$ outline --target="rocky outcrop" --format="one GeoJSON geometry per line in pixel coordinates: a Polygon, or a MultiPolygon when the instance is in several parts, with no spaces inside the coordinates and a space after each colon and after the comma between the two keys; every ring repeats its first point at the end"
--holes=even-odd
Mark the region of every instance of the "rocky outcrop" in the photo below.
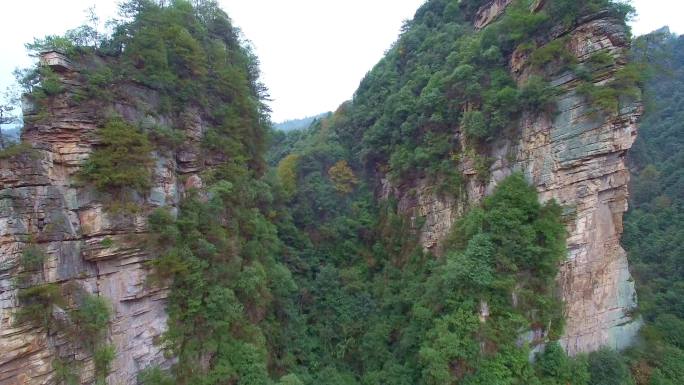
{"type": "MultiPolygon", "coordinates": [[[[401,211],[409,215],[419,231],[420,241],[425,249],[440,253],[440,243],[449,232],[452,224],[464,212],[464,206],[473,205],[493,190],[497,183],[515,171],[522,171],[537,189],[542,200],[556,199],[565,209],[565,219],[568,231],[568,259],[561,267],[558,283],[565,306],[566,326],[561,343],[570,354],[593,351],[604,345],[619,349],[629,346],[641,324],[630,315],[636,304],[636,295],[625,252],[620,245],[623,215],[627,208],[629,174],[625,164],[625,154],[634,141],[642,108],[640,101],[621,99],[619,113],[611,114],[600,111],[577,92],[578,80],[572,72],[566,72],[550,81],[559,91],[556,114],[525,115],[520,122],[517,138],[499,139],[485,155],[491,162],[488,181],[481,182],[472,165],[475,160],[465,154],[459,166],[466,179],[465,191],[455,194],[437,193],[433,182],[422,180],[415,181],[414,185],[393,187],[384,179],[380,196],[396,196],[401,211]]],[[[616,59],[614,67],[603,69],[597,85],[608,82],[623,64],[629,47],[625,28],[602,12],[586,18],[570,30],[552,30],[547,40],[564,37],[570,50],[581,64],[598,51],[609,53],[616,59]]],[[[481,28],[498,16],[508,2],[496,0],[481,10],[475,20],[476,27],[481,28]]],[[[510,68],[515,78],[523,82],[531,72],[525,55],[516,52],[511,59],[510,68]]]]}
{"type": "MultiPolygon", "coordinates": [[[[153,186],[147,194],[135,197],[136,213],[117,214],[105,207],[103,198],[97,191],[79,181],[76,176],[83,162],[98,143],[99,112],[108,110],[136,124],[172,124],[174,119],[149,112],[159,110],[157,97],[153,91],[135,84],[116,85],[116,102],[108,106],[86,99],[78,71],[66,69],[58,74],[67,92],[51,98],[39,112],[25,107],[26,125],[21,139],[33,148],[18,156],[0,160],[0,385],[56,384],[54,360],[72,361],[77,365],[81,383],[91,383],[93,376],[93,361],[90,352],[79,345],[78,336],[68,336],[58,328],[49,329],[16,322],[18,306],[16,275],[20,272],[19,262],[23,251],[30,243],[44,251],[47,257],[40,275],[44,282],[59,284],[63,292],[89,292],[105,297],[111,305],[113,315],[107,335],[108,342],[115,346],[116,352],[108,384],[135,384],[138,371],[151,365],[168,366],[171,362],[162,352],[157,340],[166,328],[165,298],[168,289],[147,283],[148,268],[145,263],[153,257],[144,246],[147,214],[157,206],[177,206],[187,183],[191,187],[201,186],[200,172],[203,166],[198,145],[203,129],[202,119],[196,111],[187,111],[183,118],[186,143],[178,151],[156,152],[153,186]],[[80,97],[86,101],[73,102],[80,97]]],[[[56,309],[64,322],[69,322],[67,309],[56,309]]],[[[71,306],[74,300],[67,294],[71,306]]]]}
{"type": "MultiPolygon", "coordinates": [[[[88,100],[74,62],[58,74],[67,91],[53,98],[38,112],[26,107],[27,121],[22,140],[33,149],[15,157],[0,159],[0,385],[56,383],[55,358],[77,362],[82,383],[92,383],[94,363],[90,352],[64,331],[15,322],[19,307],[16,276],[22,270],[18,263],[24,250],[34,244],[48,255],[39,274],[44,282],[57,283],[65,293],[89,292],[106,297],[114,313],[106,336],[117,352],[109,379],[113,384],[135,384],[138,371],[152,365],[168,367],[172,362],[156,343],[166,327],[165,299],[167,288],[149,284],[147,262],[155,256],[144,246],[147,214],[158,206],[176,207],[187,188],[202,188],[201,172],[212,162],[198,147],[206,126],[199,111],[188,110],[178,116],[158,115],[160,99],[153,91],[134,83],[116,85],[117,100],[106,106],[88,100]],[[136,124],[181,127],[185,134],[185,144],[173,150],[155,152],[154,178],[150,191],[135,198],[136,214],[117,214],[108,209],[100,193],[79,181],[76,174],[98,143],[99,111],[109,110],[136,124]]],[[[617,114],[600,113],[577,92],[578,81],[572,73],[563,73],[551,82],[559,91],[557,114],[528,114],[521,118],[517,136],[496,140],[485,156],[492,161],[487,177],[482,176],[473,154],[463,154],[459,167],[466,180],[459,194],[442,192],[431,179],[416,180],[410,185],[394,186],[385,178],[381,178],[381,197],[396,196],[399,210],[409,215],[423,247],[440,255],[440,244],[448,235],[455,220],[494,189],[498,182],[513,172],[522,171],[539,192],[542,200],[554,199],[564,206],[568,235],[568,257],[561,267],[558,282],[565,305],[567,322],[562,344],[570,354],[595,350],[605,344],[619,349],[629,344],[640,324],[629,315],[636,302],[625,253],[619,242],[622,231],[622,216],[626,209],[628,175],[623,157],[634,141],[642,105],[637,101],[623,100],[617,114]]],[[[600,82],[609,82],[627,52],[626,31],[616,22],[598,13],[569,30],[551,30],[548,39],[567,36],[567,47],[581,63],[597,52],[607,52],[617,59],[615,65],[605,70],[600,82]]],[[[480,29],[498,18],[511,0],[497,0],[478,10],[474,23],[480,29]]],[[[524,52],[517,52],[511,57],[510,70],[521,83],[531,74],[524,52]]],[[[68,324],[68,309],[53,308],[53,317],[68,324]]],[[[525,340],[541,342],[543,334],[536,330],[525,340]]],[[[485,321],[489,315],[487,303],[481,303],[480,317],[485,321]]],[[[539,10],[545,2],[537,1],[533,9],[539,10]]]]}
{"type": "MultiPolygon", "coordinates": [[[[567,322],[562,344],[570,354],[595,350],[605,345],[618,349],[628,346],[639,328],[639,321],[633,321],[630,314],[636,305],[636,293],[628,268],[626,254],[620,245],[623,215],[627,207],[629,173],[625,164],[625,153],[633,144],[642,110],[639,101],[622,100],[618,114],[606,114],[598,111],[576,92],[577,80],[566,74],[554,80],[553,84],[564,91],[558,100],[558,114],[552,119],[530,118],[525,121],[517,155],[519,166],[536,186],[544,200],[555,199],[566,208],[568,231],[568,261],[561,266],[559,282],[564,302],[567,322]]],[[[626,32],[608,19],[600,18],[588,21],[571,31],[567,46],[582,63],[596,52],[607,52],[617,58],[616,65],[600,82],[607,82],[619,67],[627,52],[626,32]]]]}
{"type": "Polygon", "coordinates": [[[448,235],[454,222],[467,210],[468,201],[455,199],[452,195],[439,192],[434,185],[434,181],[427,179],[418,180],[413,186],[393,186],[390,180],[386,177],[381,177],[381,184],[380,199],[386,200],[390,197],[397,197],[397,207],[398,211],[409,215],[411,229],[418,232],[420,245],[426,250],[431,250],[439,254],[441,250],[440,244],[448,235]]]}
{"type": "Polygon", "coordinates": [[[484,5],[476,12],[474,20],[474,24],[475,28],[479,29],[483,28],[498,18],[505,10],[508,5],[512,3],[513,0],[495,0],[491,2],[484,5]]]}

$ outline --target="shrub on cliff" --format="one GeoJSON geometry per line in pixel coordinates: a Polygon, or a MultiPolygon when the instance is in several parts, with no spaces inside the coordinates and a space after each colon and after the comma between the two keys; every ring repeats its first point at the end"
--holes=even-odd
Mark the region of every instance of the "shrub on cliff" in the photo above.
{"type": "Polygon", "coordinates": [[[66,306],[66,301],[58,284],[50,283],[47,284],[40,284],[19,290],[18,295],[18,299],[21,306],[15,318],[19,324],[26,322],[31,324],[36,327],[50,328],[55,322],[53,315],[53,308],[56,306],[63,308],[66,306]]]}
{"type": "Polygon", "coordinates": [[[93,348],[100,344],[102,339],[106,333],[107,327],[110,321],[112,311],[110,306],[104,298],[97,295],[85,294],[80,304],[72,313],[72,317],[76,325],[80,337],[89,347],[93,348]]]}
{"type": "Polygon", "coordinates": [[[93,184],[99,191],[109,193],[120,199],[125,199],[129,192],[145,193],[151,185],[152,147],[146,135],[134,126],[120,119],[116,118],[108,121],[98,132],[101,140],[83,166],[80,175],[83,180],[93,184]]]}
{"type": "Polygon", "coordinates": [[[111,370],[111,364],[116,356],[116,351],[114,345],[103,345],[103,346],[95,350],[93,354],[94,368],[96,379],[95,385],[107,385],[106,378],[111,370]]]}
{"type": "Polygon", "coordinates": [[[594,13],[605,10],[618,20],[629,20],[635,13],[635,9],[630,5],[628,1],[598,0],[586,0],[582,1],[572,0],[554,0],[548,2],[549,4],[547,8],[548,12],[554,21],[569,27],[576,23],[579,18],[594,13]]]}
{"type": "Polygon", "coordinates": [[[426,335],[420,351],[421,358],[425,364],[424,373],[426,383],[451,383],[445,379],[453,378],[454,364],[458,366],[456,378],[462,377],[467,384],[507,383],[513,377],[528,383],[533,376],[532,367],[527,364],[527,353],[515,346],[523,330],[544,328],[551,338],[557,338],[563,326],[560,301],[554,296],[553,283],[557,273],[557,266],[565,251],[565,230],[560,219],[560,207],[552,201],[544,205],[538,203],[537,193],[519,173],[502,181],[492,196],[485,198],[481,208],[473,208],[455,227],[451,243],[447,245],[446,262],[436,269],[428,280],[424,300],[427,308],[440,309],[434,313],[434,325],[426,335]]]}

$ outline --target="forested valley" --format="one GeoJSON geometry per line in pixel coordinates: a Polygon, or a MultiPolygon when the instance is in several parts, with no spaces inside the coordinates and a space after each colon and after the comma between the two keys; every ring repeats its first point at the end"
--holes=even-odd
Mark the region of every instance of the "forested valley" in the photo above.
{"type": "MultiPolygon", "coordinates": [[[[684,39],[665,31],[632,38],[632,52],[606,82],[604,69],[616,65],[612,55],[598,52],[580,64],[565,46],[567,40],[540,37],[553,28],[570,28],[597,13],[624,26],[634,10],[624,3],[607,0],[547,0],[539,11],[529,0],[514,0],[497,20],[478,30],[472,23],[484,0],[428,0],[404,26],[396,43],[365,77],[353,97],[334,112],[315,118],[308,128],[283,132],[272,128],[267,104],[268,90],[259,80],[258,60],[228,17],[213,1],[172,1],[163,6],[149,0],[133,0],[122,3],[123,16],[108,37],[86,27],[33,42],[33,52],[58,51],[83,67],[78,76],[83,90],[73,93],[47,65],[27,70],[18,75],[37,112],[26,123],[37,127],[51,118],[54,98],[66,97],[75,105],[88,104],[97,116],[97,142],[73,178],[105,202],[104,210],[117,216],[144,215],[147,231],[136,235],[136,245],[149,253],[147,285],[167,288],[167,329],[156,342],[171,364],[141,368],[138,384],[422,385],[675,385],[684,383],[684,151],[684,39]],[[558,290],[559,265],[568,257],[565,222],[571,210],[552,199],[543,201],[522,170],[513,170],[480,200],[465,208],[437,249],[423,248],[416,222],[403,213],[393,195],[381,196],[380,175],[396,187],[427,179],[438,193],[466,202],[468,180],[487,185],[493,161],[486,155],[498,140],[519,137],[518,123],[534,115],[555,116],[558,93],[552,81],[566,72],[575,78],[579,96],[590,101],[599,116],[618,114],[626,101],[643,98],[646,106],[638,137],[627,159],[632,173],[630,209],[625,218],[623,239],[638,292],[637,316],[644,324],[634,346],[618,352],[609,348],[570,356],[561,347],[566,314],[558,290]],[[139,204],[154,184],[159,154],[179,157],[187,144],[185,128],[196,120],[204,127],[198,142],[201,183],[190,184],[176,207],[149,207],[139,204]],[[128,83],[153,91],[156,120],[132,119],[106,107],[134,93],[128,83]],[[530,61],[532,75],[522,82],[510,75],[510,58],[523,52],[530,61]],[[466,176],[458,164],[468,158],[475,173],[466,176]]],[[[117,349],[105,331],[114,315],[108,299],[95,293],[80,297],[40,275],[47,262],[46,251],[31,238],[21,255],[16,282],[21,309],[16,322],[62,333],[94,357],[94,383],[108,384],[117,349]],[[54,307],[63,308],[69,323],[54,315],[54,307]]],[[[57,383],[79,384],[83,368],[74,355],[63,354],[52,361],[57,383]]],[[[24,141],[0,150],[0,160],[36,156],[24,141]]]]}

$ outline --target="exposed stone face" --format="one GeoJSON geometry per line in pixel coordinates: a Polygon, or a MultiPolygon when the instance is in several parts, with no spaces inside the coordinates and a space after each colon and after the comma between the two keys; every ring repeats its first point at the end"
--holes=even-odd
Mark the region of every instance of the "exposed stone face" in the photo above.
{"type": "MultiPolygon", "coordinates": [[[[465,156],[461,163],[461,170],[466,178],[465,191],[458,194],[459,198],[437,193],[428,180],[417,180],[413,186],[394,188],[384,179],[380,197],[394,196],[398,199],[400,211],[409,215],[413,223],[422,225],[419,230],[420,241],[425,249],[440,254],[440,243],[448,234],[455,219],[461,216],[467,206],[474,204],[493,191],[498,182],[515,171],[522,171],[539,192],[541,201],[554,199],[566,209],[565,221],[568,229],[568,258],[561,266],[558,283],[565,306],[566,322],[565,333],[561,340],[562,346],[571,354],[593,351],[604,345],[619,349],[629,345],[639,329],[640,321],[631,319],[630,312],[636,307],[636,296],[625,252],[620,245],[623,215],[627,208],[629,174],[625,164],[625,154],[634,141],[642,108],[640,102],[623,100],[618,114],[607,114],[596,110],[577,91],[578,82],[572,73],[565,73],[550,82],[560,90],[556,115],[543,114],[523,116],[520,123],[520,136],[514,139],[500,139],[492,145],[488,155],[493,161],[488,182],[479,182],[473,167],[473,160],[465,156]]],[[[628,48],[628,40],[624,27],[600,13],[586,18],[575,29],[550,31],[550,39],[567,36],[567,47],[581,63],[597,52],[608,52],[616,58],[616,64],[607,70],[599,84],[610,80],[617,69],[623,64],[628,48]]],[[[522,83],[529,77],[530,71],[525,54],[513,53],[510,65],[512,75],[522,83]]],[[[475,22],[478,28],[484,27],[501,13],[508,2],[494,1],[489,11],[481,9],[475,22]]]]}
{"type": "Polygon", "coordinates": [[[475,28],[479,29],[483,28],[495,20],[504,12],[506,8],[513,0],[494,0],[489,3],[484,5],[476,12],[474,20],[474,24],[475,28]]]}
{"type": "Polygon", "coordinates": [[[418,180],[413,186],[404,186],[394,187],[388,178],[381,178],[381,184],[380,199],[386,199],[393,196],[398,199],[397,209],[401,212],[409,214],[411,228],[419,232],[419,241],[424,249],[439,252],[440,248],[440,242],[448,235],[452,224],[466,209],[467,203],[456,199],[448,194],[441,194],[434,186],[433,181],[425,179],[418,180]]]}
{"type": "MultiPolygon", "coordinates": [[[[567,324],[562,344],[570,354],[595,350],[605,345],[620,349],[628,345],[638,328],[638,322],[632,322],[629,312],[636,306],[636,294],[629,274],[626,254],[619,244],[622,231],[622,217],[627,208],[629,174],[625,164],[625,153],[633,144],[642,106],[638,103],[622,103],[620,112],[613,116],[597,113],[575,90],[576,80],[566,74],[553,83],[564,91],[558,103],[558,113],[553,121],[538,118],[525,121],[518,154],[518,165],[540,192],[542,200],[555,199],[570,211],[567,219],[568,231],[568,259],[561,267],[559,282],[566,310],[567,324]]],[[[621,57],[624,53],[626,39],[623,30],[604,20],[595,20],[587,23],[572,31],[568,46],[582,62],[596,52],[603,51],[621,57]]]]}
{"type": "MultiPolygon", "coordinates": [[[[168,367],[171,363],[156,342],[166,328],[167,317],[165,307],[167,288],[151,286],[146,279],[148,272],[145,262],[154,257],[143,248],[147,214],[156,207],[165,206],[175,208],[186,188],[201,187],[202,182],[197,172],[202,170],[199,143],[204,125],[198,111],[189,111],[183,115],[188,139],[177,154],[155,153],[153,186],[147,194],[135,198],[140,211],[135,214],[114,214],[105,208],[102,196],[92,188],[79,182],[76,174],[97,143],[98,111],[106,107],[132,122],[170,124],[171,117],[148,115],[148,111],[156,111],[157,97],[153,91],[136,85],[122,85],[118,92],[126,96],[110,106],[95,106],[89,102],[73,103],[73,96],[82,92],[76,72],[68,71],[60,74],[68,92],[49,100],[47,115],[37,120],[35,116],[28,116],[22,140],[34,147],[33,151],[14,158],[0,160],[0,385],[55,384],[53,361],[56,357],[74,360],[80,364],[81,383],[91,383],[93,378],[93,362],[89,351],[59,330],[46,330],[14,322],[18,304],[15,276],[19,273],[18,260],[31,240],[48,255],[41,275],[43,282],[58,283],[62,288],[71,287],[105,297],[112,306],[113,314],[107,338],[117,349],[108,381],[113,384],[135,384],[138,371],[152,365],[168,367]]],[[[69,323],[67,310],[54,308],[55,318],[69,323]]]]}
{"type": "MultiPolygon", "coordinates": [[[[114,215],[107,211],[98,192],[77,182],[75,175],[98,141],[95,109],[103,106],[69,103],[71,94],[81,92],[76,72],[61,73],[70,92],[51,101],[47,117],[39,122],[28,122],[22,139],[36,149],[22,156],[0,160],[0,385],[55,383],[52,362],[55,357],[72,358],[81,363],[81,383],[92,382],[93,366],[91,355],[60,332],[18,324],[13,320],[19,304],[14,279],[19,270],[17,261],[31,239],[49,255],[41,275],[45,281],[69,285],[106,297],[113,306],[113,319],[106,338],[118,349],[109,381],[115,384],[135,384],[138,371],[151,365],[169,366],[171,362],[155,343],[166,327],[165,299],[168,289],[147,285],[145,262],[153,257],[139,243],[146,232],[146,213],[158,206],[176,207],[185,189],[203,187],[199,174],[211,160],[204,160],[198,144],[206,125],[197,111],[186,111],[181,118],[188,141],[173,154],[155,153],[154,181],[149,192],[136,200],[142,211],[135,215],[114,215]]],[[[552,80],[562,93],[558,102],[558,115],[525,116],[521,121],[518,138],[496,141],[487,155],[493,159],[489,180],[483,183],[476,174],[473,160],[465,156],[460,166],[467,183],[457,197],[438,191],[433,180],[417,180],[410,186],[393,186],[386,178],[381,181],[380,197],[396,196],[399,210],[408,214],[424,248],[440,253],[440,243],[449,234],[452,225],[468,208],[494,189],[497,183],[515,171],[522,171],[538,189],[542,200],[555,199],[567,208],[568,258],[562,265],[558,280],[566,308],[567,323],[562,345],[572,354],[594,350],[606,344],[618,348],[628,345],[639,326],[628,314],[635,305],[635,295],[624,250],[619,246],[623,214],[626,209],[628,174],[623,157],[634,141],[641,104],[624,102],[618,115],[597,114],[576,91],[577,82],[570,73],[552,80]]],[[[571,31],[550,31],[550,38],[568,35],[568,46],[581,62],[600,50],[610,53],[620,60],[625,55],[627,40],[623,28],[598,14],[571,31]]],[[[169,125],[174,120],[167,116],[151,116],[145,111],[154,111],[159,98],[152,91],[135,85],[124,85],[119,92],[129,96],[108,107],[128,120],[169,125]]],[[[474,25],[481,29],[501,14],[511,0],[497,0],[479,11],[474,25]]],[[[517,52],[510,60],[511,73],[522,83],[530,74],[525,53],[517,52]]],[[[54,309],[55,318],[69,320],[65,309],[54,309]]],[[[541,340],[534,330],[528,340],[541,340]]],[[[481,314],[486,320],[484,303],[481,314]]],[[[611,78],[614,68],[603,81],[611,78]]]]}

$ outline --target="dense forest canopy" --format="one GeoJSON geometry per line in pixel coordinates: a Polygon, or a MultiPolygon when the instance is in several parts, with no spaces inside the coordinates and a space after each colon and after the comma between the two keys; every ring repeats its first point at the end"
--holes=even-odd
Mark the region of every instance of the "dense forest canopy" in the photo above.
{"type": "MultiPolygon", "coordinates": [[[[140,373],[140,384],[263,384],[398,385],[409,384],[670,385],[684,377],[682,343],[681,194],[681,129],[678,118],[683,65],[682,39],[664,34],[639,41],[671,54],[638,63],[664,66],[677,81],[660,74],[645,87],[655,106],[647,116],[635,154],[634,209],[626,221],[625,244],[632,255],[643,298],[644,342],[622,355],[606,349],[569,358],[557,342],[563,330],[563,312],[554,285],[559,263],[566,255],[562,208],[553,201],[543,204],[521,174],[513,174],[455,223],[440,257],[422,249],[410,220],[398,213],[396,200],[377,200],[373,178],[379,169],[398,184],[425,177],[433,178],[446,193],[458,195],[463,180],[454,164],[462,153],[472,156],[483,179],[487,179],[488,159],[479,156],[495,139],[512,135],[522,113],[553,113],[556,95],[548,80],[564,71],[573,71],[583,82],[583,94],[605,113],[616,113],[621,98],[635,96],[641,83],[635,66],[625,65],[612,82],[594,87],[592,74],[613,58],[594,56],[587,66],[575,63],[560,43],[538,41],[553,26],[572,27],[585,15],[603,10],[623,24],[633,10],[624,3],[605,0],[549,0],[541,12],[530,12],[530,1],[516,0],[496,22],[479,31],[471,23],[483,0],[428,0],[404,27],[398,40],[362,81],[353,99],[305,129],[284,133],[271,132],[264,86],[259,82],[258,61],[215,1],[172,1],[164,5],[148,0],[132,0],[122,4],[122,15],[111,36],[101,36],[89,26],[34,42],[33,50],[57,49],[85,65],[82,73],[89,99],[107,103],[121,96],[113,85],[134,81],[160,94],[162,112],[181,119],[191,107],[211,124],[202,139],[202,148],[219,159],[205,175],[206,191],[190,191],[176,213],[162,208],[150,213],[146,246],[153,255],[150,282],[170,284],[168,330],[160,344],[177,360],[169,370],[149,367],[140,373]],[[521,86],[512,79],[505,64],[516,48],[530,54],[535,74],[521,86]],[[459,125],[464,142],[455,139],[451,129],[459,125]]],[[[122,203],[149,188],[150,168],[150,151],[167,151],[178,145],[182,123],[172,127],[150,126],[103,114],[99,131],[102,142],[86,162],[78,179],[122,203]]],[[[103,299],[94,298],[73,314],[90,333],[88,346],[98,358],[97,379],[103,381],[114,353],[97,332],[110,319],[103,299]]],[[[22,83],[39,109],[63,90],[55,74],[43,67],[21,73],[22,83]]],[[[25,322],[48,322],[45,309],[61,300],[52,285],[25,288],[25,322]]],[[[72,362],[57,359],[53,364],[67,384],[78,369],[72,362]]],[[[23,258],[27,266],[44,263],[39,251],[31,249],[23,258]]]]}
{"type": "Polygon", "coordinates": [[[684,250],[682,245],[684,240],[684,127],[684,111],[682,87],[684,83],[684,37],[677,36],[664,29],[639,38],[634,45],[635,57],[650,64],[650,78],[645,87],[647,102],[646,111],[635,146],[629,156],[632,170],[630,209],[625,219],[625,232],[622,240],[630,256],[631,269],[636,279],[641,314],[647,323],[642,332],[645,343],[637,348],[640,365],[651,375],[653,384],[675,384],[684,377],[684,250]]]}
{"type": "MultiPolygon", "coordinates": [[[[518,45],[528,44],[533,52],[537,47],[531,38],[554,23],[574,24],[582,15],[608,7],[613,16],[624,19],[630,11],[621,4],[589,1],[586,6],[575,6],[569,2],[553,2],[549,13],[531,14],[527,2],[515,2],[501,19],[481,32],[473,30],[470,19],[482,3],[470,2],[429,1],[421,8],[383,60],[363,80],[352,101],[343,104],[331,117],[316,122],[308,129],[277,136],[269,157],[284,191],[288,225],[279,229],[297,285],[304,292],[301,316],[305,322],[289,346],[301,369],[295,373],[303,383],[350,384],[580,384],[627,383],[631,380],[627,362],[608,349],[590,356],[567,357],[554,341],[563,332],[561,305],[552,290],[558,262],[565,255],[563,230],[557,205],[539,206],[535,193],[519,174],[511,177],[489,198],[457,223],[441,259],[423,251],[407,219],[397,214],[396,201],[375,201],[373,179],[377,167],[387,172],[399,183],[426,176],[439,180],[450,193],[458,193],[461,176],[456,173],[454,156],[465,150],[476,155],[497,137],[508,135],[523,111],[551,111],[555,96],[547,82],[550,77],[564,70],[581,71],[573,62],[563,63],[562,48],[537,50],[538,75],[519,88],[505,69],[504,61],[518,45]],[[531,364],[531,346],[518,338],[522,331],[544,325],[549,347],[531,364]],[[351,190],[337,188],[333,172],[343,160],[361,182],[351,190]],[[459,148],[450,130],[460,122],[471,148],[459,148]],[[519,289],[520,303],[513,307],[509,294],[519,289]],[[483,323],[481,319],[483,311],[490,317],[483,323]],[[611,373],[607,381],[602,375],[607,369],[611,373]]],[[[609,84],[606,109],[612,109],[618,94],[609,84]]],[[[626,83],[624,89],[631,93],[635,84],[626,83]]]]}

